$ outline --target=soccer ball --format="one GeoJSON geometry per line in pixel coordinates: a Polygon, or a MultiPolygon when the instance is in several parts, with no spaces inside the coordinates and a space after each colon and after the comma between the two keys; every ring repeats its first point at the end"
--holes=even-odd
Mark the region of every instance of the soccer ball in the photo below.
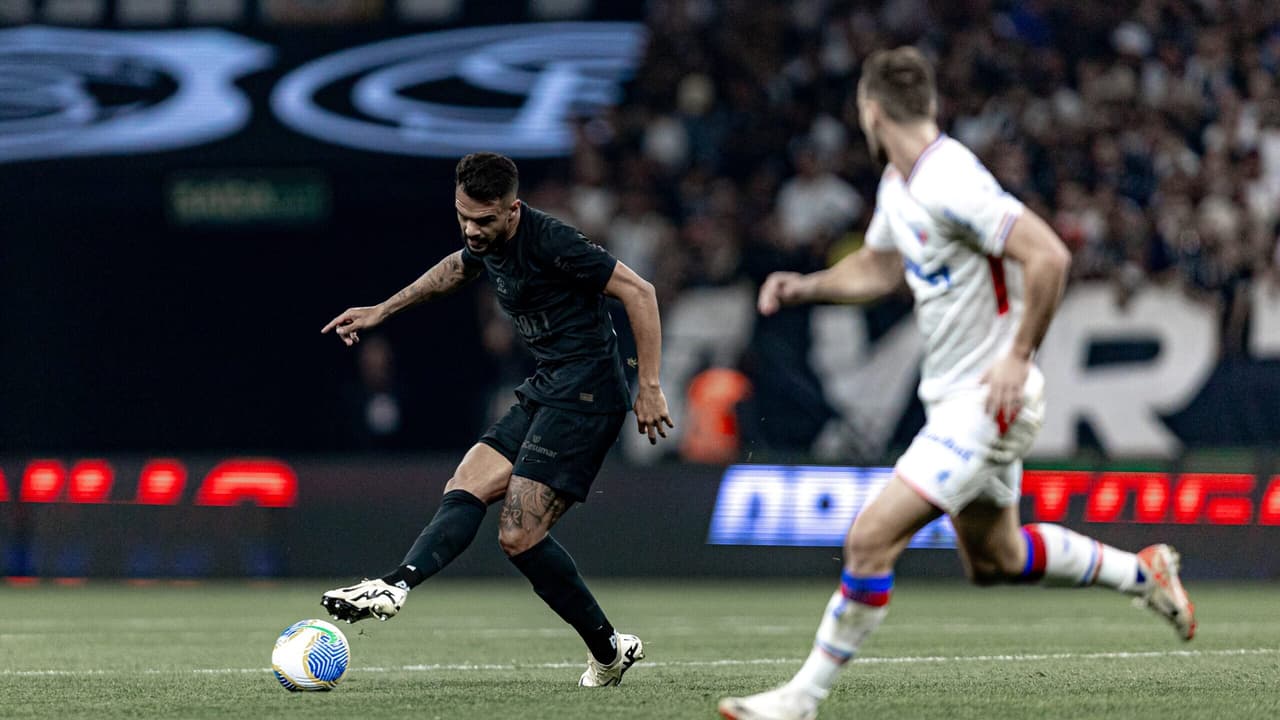
{"type": "Polygon", "coordinates": [[[317,619],[307,619],[295,623],[284,630],[276,641],[272,654],[272,668],[281,685],[291,691],[302,691],[329,690],[335,687],[347,670],[350,654],[348,641],[339,629],[328,622],[317,619]]]}

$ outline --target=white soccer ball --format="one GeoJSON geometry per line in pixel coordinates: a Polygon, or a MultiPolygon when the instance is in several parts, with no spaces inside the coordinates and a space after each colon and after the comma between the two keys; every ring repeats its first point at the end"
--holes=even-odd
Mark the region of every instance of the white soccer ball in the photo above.
{"type": "Polygon", "coordinates": [[[329,622],[317,619],[307,619],[295,623],[284,630],[276,641],[272,654],[272,667],[276,677],[285,688],[291,691],[323,691],[333,689],[346,672],[350,657],[349,644],[342,632],[329,622]]]}

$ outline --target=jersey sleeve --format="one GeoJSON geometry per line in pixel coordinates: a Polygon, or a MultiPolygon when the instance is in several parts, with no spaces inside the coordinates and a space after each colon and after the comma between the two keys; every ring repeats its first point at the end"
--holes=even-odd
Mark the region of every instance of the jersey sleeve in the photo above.
{"type": "Polygon", "coordinates": [[[961,237],[968,237],[981,252],[994,256],[1003,255],[1006,240],[1015,222],[1023,211],[1023,204],[1003,189],[987,169],[973,156],[948,158],[954,162],[936,164],[931,175],[921,187],[913,190],[942,225],[952,227],[961,237]]]}
{"type": "Polygon", "coordinates": [[[618,260],[602,247],[591,242],[580,232],[567,225],[553,225],[547,232],[541,247],[543,259],[559,274],[574,285],[593,292],[602,292],[612,276],[618,260]]]}
{"type": "Polygon", "coordinates": [[[865,244],[875,250],[894,250],[896,247],[887,221],[882,210],[877,208],[874,212],[865,235],[865,244]]]}

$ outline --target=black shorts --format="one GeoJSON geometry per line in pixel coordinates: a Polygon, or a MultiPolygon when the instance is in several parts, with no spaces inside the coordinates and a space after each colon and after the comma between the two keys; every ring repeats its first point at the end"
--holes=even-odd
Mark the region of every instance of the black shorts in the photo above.
{"type": "Polygon", "coordinates": [[[518,402],[480,438],[481,442],[493,448],[513,463],[513,475],[523,477],[548,486],[579,502],[585,502],[590,488],[607,454],[616,441],[626,416],[626,412],[610,414],[587,414],[544,405],[517,394],[518,402]]]}

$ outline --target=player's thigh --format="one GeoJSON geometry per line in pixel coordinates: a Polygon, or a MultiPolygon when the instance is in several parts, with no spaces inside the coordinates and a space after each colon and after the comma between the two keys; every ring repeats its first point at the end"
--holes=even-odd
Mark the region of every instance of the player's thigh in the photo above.
{"type": "Polygon", "coordinates": [[[466,490],[490,505],[504,497],[514,463],[533,419],[533,412],[525,401],[520,400],[486,431],[478,443],[469,450],[446,486],[446,492],[457,489],[466,490]]]}
{"type": "Polygon", "coordinates": [[[532,480],[553,489],[575,502],[585,502],[597,475],[609,451],[615,444],[626,413],[590,414],[541,405],[534,405],[534,415],[514,462],[513,475],[532,480]]]}
{"type": "Polygon", "coordinates": [[[986,499],[978,499],[951,516],[957,539],[957,548],[968,576],[977,583],[988,583],[1006,580],[1019,574],[1025,561],[1025,547],[1022,540],[1019,509],[1016,504],[1003,506],[986,499]]]}
{"type": "Polygon", "coordinates": [[[942,512],[895,475],[870,504],[859,513],[848,533],[845,546],[846,555],[845,564],[851,571],[861,574],[883,574],[891,571],[894,563],[916,533],[927,524],[940,516],[942,512]]]}
{"type": "Polygon", "coordinates": [[[980,396],[973,395],[947,400],[929,407],[928,419],[894,467],[897,476],[931,504],[946,513],[953,515],[980,496],[992,491],[991,485],[998,480],[988,461],[990,445],[1000,436],[995,420],[986,415],[980,396]]]}
{"type": "Polygon", "coordinates": [[[511,478],[511,471],[520,452],[520,447],[534,420],[534,408],[522,397],[480,437],[480,441],[467,452],[444,488],[444,492],[463,489],[491,505],[507,495],[507,484],[511,478]]]}
{"type": "Polygon", "coordinates": [[[512,462],[492,447],[483,443],[476,443],[464,456],[445,488],[445,492],[456,490],[464,490],[488,504],[498,501],[505,495],[512,469],[512,462]]]}

